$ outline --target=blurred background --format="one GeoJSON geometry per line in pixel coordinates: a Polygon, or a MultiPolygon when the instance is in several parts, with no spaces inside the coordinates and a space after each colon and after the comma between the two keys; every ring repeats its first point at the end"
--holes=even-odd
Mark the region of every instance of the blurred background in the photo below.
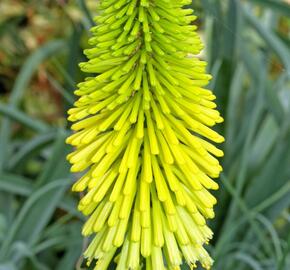
{"type": "MultiPolygon", "coordinates": [[[[85,60],[82,51],[87,47],[88,29],[94,24],[93,18],[98,0],[0,0],[0,270],[62,270],[85,269],[80,255],[87,242],[79,235],[84,219],[76,210],[78,197],[70,192],[70,187],[76,176],[71,175],[65,157],[70,150],[63,142],[69,133],[65,110],[73,104],[75,84],[85,78],[79,70],[78,63],[85,60]]],[[[217,97],[217,104],[226,121],[217,128],[226,138],[224,145],[225,156],[223,160],[224,171],[220,178],[220,190],[216,192],[219,202],[216,208],[216,218],[210,222],[215,235],[208,248],[215,260],[214,270],[290,270],[290,69],[290,2],[285,0],[194,0],[192,6],[199,18],[198,25],[206,47],[201,57],[208,61],[208,71],[215,76],[210,85],[217,97]]]]}

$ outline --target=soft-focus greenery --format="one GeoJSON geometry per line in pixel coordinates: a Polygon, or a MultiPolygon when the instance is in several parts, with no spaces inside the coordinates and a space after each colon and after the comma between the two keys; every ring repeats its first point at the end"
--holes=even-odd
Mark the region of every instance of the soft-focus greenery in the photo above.
{"type": "MultiPolygon", "coordinates": [[[[77,64],[84,59],[82,51],[86,44],[97,0],[77,0],[73,1],[57,0],[0,0],[0,111],[0,270],[28,270],[41,269],[63,270],[84,269],[80,255],[86,243],[79,234],[84,219],[76,210],[76,197],[69,190],[74,178],[70,173],[65,157],[70,150],[63,142],[68,133],[65,111],[74,101],[73,91],[76,83],[83,78],[77,64]]],[[[207,46],[202,56],[209,61],[208,69],[215,76],[210,86],[215,92],[220,110],[226,121],[219,129],[226,138],[224,146],[225,154],[223,161],[224,171],[220,179],[220,190],[215,194],[219,199],[216,218],[211,225],[216,235],[209,248],[216,262],[214,268],[220,270],[290,270],[290,48],[290,5],[288,0],[194,0],[192,5],[199,17],[200,32],[207,46]]]]}

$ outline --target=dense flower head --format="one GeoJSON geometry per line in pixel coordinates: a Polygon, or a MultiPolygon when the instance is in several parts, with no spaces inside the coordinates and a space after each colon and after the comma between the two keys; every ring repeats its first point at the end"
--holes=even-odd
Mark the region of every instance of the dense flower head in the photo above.
{"type": "Polygon", "coordinates": [[[177,270],[185,260],[190,267],[195,267],[198,261],[206,270],[212,266],[212,260],[203,246],[212,238],[213,233],[206,224],[206,219],[214,217],[213,207],[217,202],[209,191],[218,189],[218,184],[212,179],[218,177],[222,169],[216,157],[220,157],[224,154],[210,142],[222,143],[224,138],[210,128],[223,121],[213,101],[215,97],[211,91],[204,88],[212,77],[206,73],[206,63],[197,58],[203,46],[192,22],[196,19],[191,9],[186,9],[182,6],[190,4],[192,0],[101,0],[99,6],[99,14],[95,20],[97,25],[91,29],[92,33],[89,43],[92,47],[84,51],[89,61],[80,64],[82,71],[93,74],[80,84],[74,93],[80,97],[75,103],[75,107],[69,110],[69,120],[73,122],[72,129],[74,133],[66,141],[75,147],[75,151],[68,156],[73,172],[84,172],[83,176],[73,185],[73,191],[85,193],[79,204],[79,210],[88,217],[82,231],[84,236],[92,236],[92,241],[84,254],[89,264],[94,263],[95,270],[106,270],[111,263],[116,263],[116,269],[177,270]]]}

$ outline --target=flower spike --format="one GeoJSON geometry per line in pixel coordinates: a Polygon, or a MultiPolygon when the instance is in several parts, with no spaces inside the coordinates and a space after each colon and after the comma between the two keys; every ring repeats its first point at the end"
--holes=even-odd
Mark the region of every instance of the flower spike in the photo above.
{"type": "Polygon", "coordinates": [[[206,220],[214,217],[213,207],[217,201],[208,190],[218,190],[218,184],[212,179],[218,177],[222,169],[216,157],[222,157],[224,153],[210,142],[219,143],[224,141],[223,137],[210,128],[223,121],[214,102],[215,97],[211,91],[205,88],[211,78],[206,72],[206,63],[197,58],[203,46],[192,22],[196,20],[192,10],[182,8],[192,2],[187,0],[101,0],[99,4],[99,14],[95,20],[98,25],[91,29],[92,33],[89,43],[92,47],[84,52],[89,61],[80,64],[82,71],[95,74],[79,84],[75,93],[79,98],[74,107],[68,111],[74,133],[67,139],[67,143],[75,147],[75,151],[67,156],[72,165],[72,172],[84,172],[82,177],[73,185],[73,191],[85,193],[78,206],[79,210],[88,217],[82,232],[84,236],[92,236],[92,240],[84,255],[87,259],[88,264],[94,263],[95,270],[106,270],[110,264],[116,263],[116,270],[135,270],[139,269],[154,270],[177,270],[185,260],[192,269],[199,263],[207,270],[212,266],[212,260],[204,247],[212,237],[213,233],[206,224],[206,220]]]}

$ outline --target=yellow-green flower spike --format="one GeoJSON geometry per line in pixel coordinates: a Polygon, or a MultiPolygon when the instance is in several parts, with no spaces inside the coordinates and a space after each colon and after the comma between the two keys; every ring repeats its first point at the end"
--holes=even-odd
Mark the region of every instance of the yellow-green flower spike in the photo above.
{"type": "Polygon", "coordinates": [[[74,134],[67,138],[67,142],[76,148],[67,158],[72,164],[72,172],[83,172],[83,176],[73,185],[73,191],[85,193],[79,204],[79,210],[88,217],[82,231],[84,236],[91,236],[92,240],[84,255],[87,259],[88,264],[94,263],[94,270],[106,270],[110,264],[115,263],[117,270],[135,270],[139,269],[156,270],[178,270],[184,261],[193,269],[199,263],[206,269],[210,269],[212,260],[204,247],[212,237],[213,233],[206,224],[206,220],[214,217],[213,207],[217,202],[208,190],[218,190],[218,184],[212,179],[218,177],[222,169],[217,159],[224,154],[210,142],[220,143],[225,140],[210,127],[223,121],[213,101],[215,97],[211,91],[205,88],[211,78],[206,72],[206,63],[197,58],[203,46],[192,22],[196,19],[191,9],[184,9],[183,6],[190,4],[191,0],[101,0],[99,6],[99,14],[89,42],[93,47],[84,51],[89,61],[80,64],[82,71],[95,74],[79,84],[75,93],[79,98],[74,107],[68,111],[74,134]]]}

